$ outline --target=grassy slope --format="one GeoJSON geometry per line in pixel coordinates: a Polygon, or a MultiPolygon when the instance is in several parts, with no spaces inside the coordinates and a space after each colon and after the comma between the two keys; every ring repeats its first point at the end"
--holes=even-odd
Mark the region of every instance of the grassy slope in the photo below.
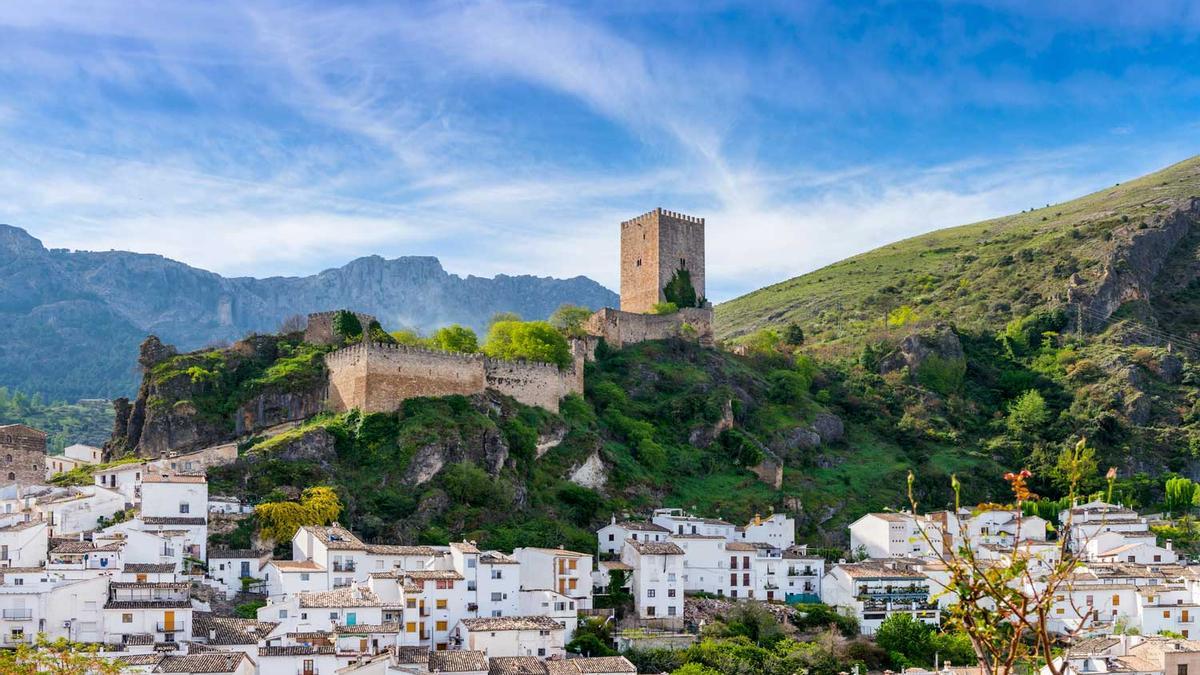
{"type": "Polygon", "coordinates": [[[804,327],[810,341],[833,345],[854,341],[882,327],[882,307],[910,304],[924,320],[949,320],[963,329],[993,329],[1064,291],[1067,277],[1076,270],[1087,280],[1114,246],[1110,233],[1127,218],[1135,223],[1162,208],[1167,200],[1200,195],[1200,160],[1198,156],[1141,178],[1114,186],[1072,201],[978,223],[937,231],[891,244],[731,300],[715,308],[718,336],[733,339],[760,328],[796,322],[804,327]],[[880,289],[895,288],[890,298],[882,297],[880,289]]]}

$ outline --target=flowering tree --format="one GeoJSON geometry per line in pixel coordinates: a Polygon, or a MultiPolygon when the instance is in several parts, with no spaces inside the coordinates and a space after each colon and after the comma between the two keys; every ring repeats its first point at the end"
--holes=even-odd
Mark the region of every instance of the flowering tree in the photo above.
{"type": "MultiPolygon", "coordinates": [[[[1064,675],[1065,661],[1056,662],[1053,647],[1058,637],[1069,637],[1082,628],[1090,611],[1073,607],[1073,615],[1058,614],[1056,609],[1064,603],[1070,604],[1070,581],[1080,564],[1078,554],[1070,548],[1070,514],[1060,528],[1060,535],[1052,551],[1036,554],[1031,543],[1022,541],[1023,505],[1039,498],[1028,488],[1029,470],[1004,474],[1015,500],[1015,524],[1014,543],[1005,560],[982,559],[968,536],[957,546],[935,546],[924,529],[922,534],[946,570],[945,593],[954,595],[957,601],[947,609],[949,626],[967,634],[984,675],[1009,675],[1017,668],[1045,664],[1051,675],[1064,675]],[[1052,629],[1053,622],[1063,620],[1064,616],[1080,619],[1076,624],[1052,629]]],[[[1071,452],[1071,467],[1077,467],[1089,456],[1086,441],[1082,439],[1071,452]]],[[[1068,497],[1074,497],[1082,476],[1078,470],[1069,471],[1070,483],[1068,497]]],[[[913,492],[914,475],[910,472],[908,479],[909,502],[915,514],[918,505],[913,492]]],[[[952,475],[956,514],[960,506],[960,482],[952,475]]],[[[1110,494],[1115,471],[1109,471],[1110,494]]]]}

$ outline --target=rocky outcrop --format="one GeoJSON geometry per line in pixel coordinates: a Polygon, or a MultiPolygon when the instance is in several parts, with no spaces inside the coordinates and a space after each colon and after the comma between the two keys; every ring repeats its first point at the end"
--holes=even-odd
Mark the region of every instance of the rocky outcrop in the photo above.
{"type": "Polygon", "coordinates": [[[330,468],[336,458],[336,438],[323,427],[313,426],[281,434],[276,440],[263,444],[262,450],[253,448],[245,456],[247,462],[252,466],[257,460],[267,458],[288,462],[304,462],[315,463],[326,469],[330,468]]]}
{"type": "Polygon", "coordinates": [[[225,400],[218,410],[202,409],[200,402],[216,398],[235,399],[238,391],[214,391],[226,373],[237,371],[240,365],[248,362],[271,363],[278,355],[278,338],[274,336],[252,336],[222,350],[179,355],[174,347],[165,344],[154,335],[143,340],[137,359],[142,371],[142,384],[134,401],[123,398],[114,401],[115,420],[112,438],[104,445],[109,456],[131,453],[143,457],[160,457],[172,452],[187,452],[215,445],[283,423],[306,419],[323,410],[324,384],[319,384],[302,391],[280,391],[268,389],[241,403],[232,417],[224,408],[225,400]],[[214,356],[222,372],[219,376],[207,357],[214,356]]]}
{"type": "Polygon", "coordinates": [[[239,407],[235,416],[236,425],[235,434],[239,436],[287,422],[305,419],[324,410],[324,387],[318,387],[304,392],[263,392],[239,407]]]}
{"type": "Polygon", "coordinates": [[[601,489],[607,484],[608,478],[607,469],[600,456],[599,452],[592,452],[584,462],[572,470],[569,480],[574,483],[583,487],[597,490],[601,489]]]}
{"type": "Polygon", "coordinates": [[[1200,220],[1200,199],[1192,198],[1174,203],[1170,209],[1141,222],[1131,222],[1114,231],[1116,246],[1105,262],[1098,280],[1091,285],[1075,274],[1068,283],[1067,301],[1077,309],[1072,319],[1081,318],[1084,330],[1095,331],[1103,328],[1113,313],[1125,303],[1138,300],[1150,300],[1153,288],[1160,272],[1178,246],[1200,220]]]}
{"type": "Polygon", "coordinates": [[[907,368],[910,374],[918,374],[931,359],[936,358],[944,362],[965,363],[965,356],[959,337],[950,326],[940,325],[928,330],[910,334],[901,341],[897,349],[880,361],[879,370],[881,375],[907,368]]]}
{"type": "Polygon", "coordinates": [[[839,442],[844,438],[845,432],[844,422],[837,416],[831,413],[826,412],[822,412],[817,414],[813,421],[812,429],[820,437],[820,441],[825,444],[831,444],[839,442]]]}
{"type": "Polygon", "coordinates": [[[482,330],[496,311],[511,311],[527,318],[545,318],[564,302],[595,308],[616,305],[617,295],[585,277],[557,279],[528,276],[462,277],[446,272],[435,257],[363,258],[309,277],[227,278],[158,256],[117,251],[89,252],[46,248],[22,229],[0,224],[0,346],[0,385],[63,399],[128,396],[137,386],[134,364],[138,342],[150,332],[185,350],[237,340],[250,333],[274,332],[287,317],[343,307],[372,314],[386,326],[428,329],[456,322],[482,330]]]}

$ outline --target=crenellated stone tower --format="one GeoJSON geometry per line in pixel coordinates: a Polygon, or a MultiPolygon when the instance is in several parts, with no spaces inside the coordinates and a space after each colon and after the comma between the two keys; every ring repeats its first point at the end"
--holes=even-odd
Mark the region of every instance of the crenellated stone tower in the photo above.
{"type": "Polygon", "coordinates": [[[664,290],[678,271],[686,271],[698,299],[705,298],[705,219],[658,208],[621,224],[621,268],[620,295],[622,312],[650,313],[655,305],[666,300],[664,290]]]}

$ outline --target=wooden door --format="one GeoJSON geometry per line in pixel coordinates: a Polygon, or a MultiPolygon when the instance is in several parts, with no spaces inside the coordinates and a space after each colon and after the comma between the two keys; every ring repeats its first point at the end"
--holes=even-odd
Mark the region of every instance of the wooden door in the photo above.
{"type": "Polygon", "coordinates": [[[169,611],[164,611],[164,632],[175,632],[175,612],[171,610],[169,611]]]}

